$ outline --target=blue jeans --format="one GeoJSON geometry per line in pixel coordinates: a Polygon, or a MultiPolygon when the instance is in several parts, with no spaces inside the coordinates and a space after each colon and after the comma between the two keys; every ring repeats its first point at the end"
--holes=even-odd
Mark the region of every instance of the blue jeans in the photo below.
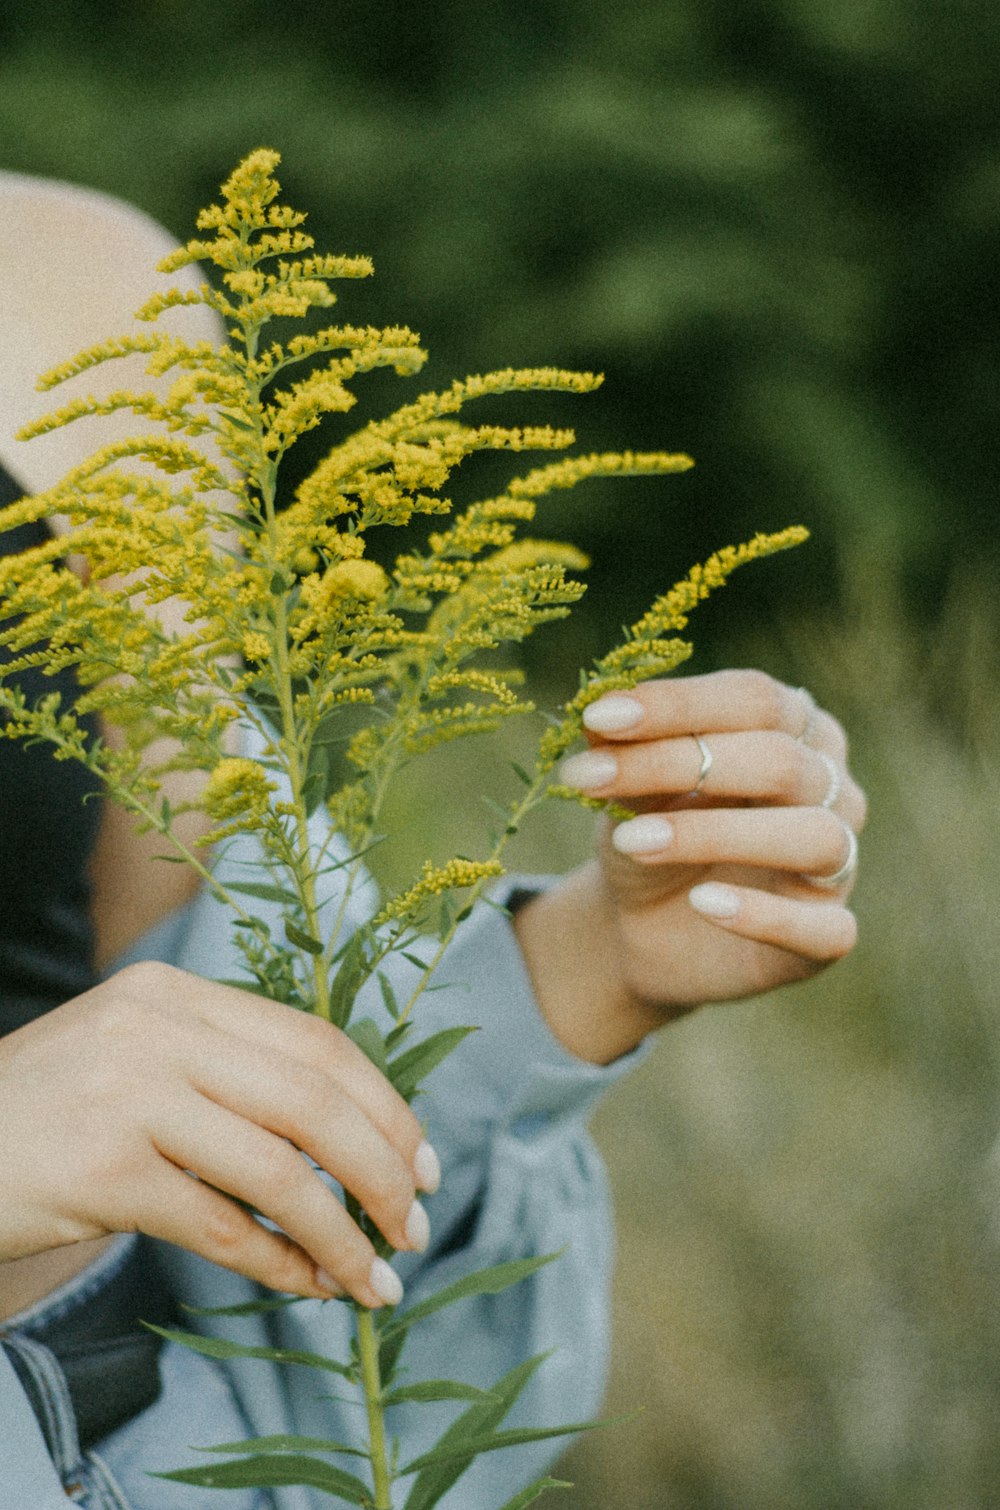
{"type": "Polygon", "coordinates": [[[39,1303],[4,1323],[5,1346],[17,1355],[22,1367],[30,1372],[43,1405],[40,1419],[53,1461],[64,1486],[68,1503],[84,1510],[271,1510],[272,1502],[266,1491],[252,1490],[223,1492],[154,1478],[151,1474],[212,1461],[193,1449],[250,1436],[252,1431],[220,1365],[177,1344],[166,1343],[160,1355],[161,1393],[158,1400],[88,1450],[81,1452],[72,1404],[61,1365],[52,1351],[33,1335],[79,1309],[113,1279],[136,1238],[124,1235],[84,1270],[39,1303]]]}

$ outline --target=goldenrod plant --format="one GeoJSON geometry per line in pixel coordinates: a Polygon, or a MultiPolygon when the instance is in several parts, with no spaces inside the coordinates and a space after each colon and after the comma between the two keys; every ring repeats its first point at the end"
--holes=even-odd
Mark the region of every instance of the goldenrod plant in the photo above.
{"type": "MultiPolygon", "coordinates": [[[[720,552],[662,597],[581,680],[578,692],[543,728],[533,769],[518,769],[519,792],[506,807],[489,796],[499,819],[482,856],[429,863],[356,928],[350,901],[369,880],[364,857],[380,839],[384,798],[402,767],[426,751],[533,711],[502,651],[562,615],[581,597],[584,559],[572,546],[524,535],[542,497],[592,477],[676,474],[692,465],[687,455],[627,452],[563,458],[513,479],[502,493],[456,511],[443,489],[462,460],[481,450],[557,452],[575,441],[568,429],[471,423],[460,417],[477,400],[526,391],[591,392],[599,377],[551,368],[495,371],[422,396],[342,437],[291,493],[283,488],[283,460],[300,436],[353,406],[352,381],[380,366],[415,375],[426,357],[410,329],[331,325],[272,340],[268,329],[333,305],[332,282],[371,274],[368,259],[317,254],[301,213],[280,204],[276,152],[253,151],[197,220],[200,235],[160,263],[161,272],[207,263],[218,281],[155,295],[138,313],[150,332],[106,341],[43,376],[43,389],[128,354],[145,353],[149,374],[168,379],[167,397],[128,391],[74,402],[25,428],[24,439],[86,416],[125,409],[156,423],[156,430],[105,446],[49,490],[3,509],[0,529],[61,515],[69,531],[0,561],[0,641],[10,653],[0,686],[0,735],[51,742],[57,758],[77,759],[229,908],[246,971],[237,985],[321,1016],[345,1030],[409,1101],[464,1034],[459,1028],[420,1039],[413,1010],[457,928],[501,866],[507,841],[547,795],[569,795],[553,777],[591,700],[673,670],[692,649],[681,636],[691,609],[742,563],[798,543],[806,532],[796,527],[720,552]],[[167,310],[201,303],[219,315],[227,340],[189,344],[156,324],[167,310]],[[80,691],[71,706],[52,693],[29,707],[17,679],[25,667],[74,668],[80,691]],[[392,951],[410,951],[431,922],[438,942],[423,953],[409,999],[398,1000],[380,970],[392,951]],[[259,869],[244,882],[221,876],[216,863],[231,838],[249,832],[259,844],[259,869]],[[422,515],[446,516],[417,543],[394,555],[385,533],[422,515]],[[206,773],[198,801],[171,805],[163,780],[177,769],[206,773]],[[385,1021],[351,1018],[358,991],[372,979],[384,984],[385,1021]],[[208,815],[209,829],[197,843],[180,836],[176,819],[194,806],[208,815]],[[184,605],[183,630],[167,629],[148,606],[169,600],[184,605]],[[253,911],[261,898],[281,909],[282,937],[253,911]],[[338,870],[337,901],[321,881],[338,870]]],[[[357,1306],[351,1357],[283,1356],[189,1333],[168,1334],[216,1357],[253,1352],[330,1372],[358,1391],[368,1432],[354,1444],[287,1437],[230,1444],[231,1458],[172,1476],[218,1487],[303,1483],[372,1510],[431,1510],[480,1452],[582,1429],[579,1425],[501,1431],[502,1420],[542,1359],[527,1360],[485,1394],[459,1381],[397,1382],[408,1330],[464,1296],[501,1291],[549,1261],[549,1255],[479,1272],[408,1309],[357,1306]],[[385,1426],[391,1404],[420,1398],[466,1403],[433,1450],[401,1463],[385,1426]],[[366,1467],[366,1479],[329,1461],[345,1453],[366,1467]]],[[[527,1505],[554,1481],[543,1478],[510,1499],[506,1510],[527,1505]]],[[[392,1251],[352,1200],[348,1205],[386,1259],[392,1251]]]]}

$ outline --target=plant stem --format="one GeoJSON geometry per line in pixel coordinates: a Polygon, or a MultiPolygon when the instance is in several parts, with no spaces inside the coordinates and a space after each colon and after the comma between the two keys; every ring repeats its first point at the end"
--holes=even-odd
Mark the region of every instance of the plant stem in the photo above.
{"type": "Polygon", "coordinates": [[[378,1343],[373,1313],[365,1308],[355,1304],[355,1311],[361,1368],[369,1430],[369,1446],[373,1477],[374,1510],[392,1510],[391,1481],[387,1459],[384,1415],[381,1400],[381,1386],[378,1343]]]}

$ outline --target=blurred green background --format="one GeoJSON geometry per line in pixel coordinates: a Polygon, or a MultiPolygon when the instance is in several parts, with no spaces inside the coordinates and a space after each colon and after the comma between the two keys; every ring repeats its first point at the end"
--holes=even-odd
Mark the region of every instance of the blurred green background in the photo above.
{"type": "MultiPolygon", "coordinates": [[[[813,690],[847,723],[873,804],[857,901],[863,940],[850,962],[773,1000],[706,1012],[669,1031],[644,1069],[598,1114],[621,1213],[614,1410],[644,1403],[640,1419],[574,1447],[566,1464],[580,1510],[970,1510],[1000,1505],[1000,1163],[996,1161],[1000,880],[996,476],[1000,235],[999,11],[986,0],[515,0],[302,4],[7,0],[0,13],[0,166],[95,185],[139,204],[181,237],[240,154],[263,143],[283,151],[283,184],[331,250],[373,254],[377,279],[345,290],[345,318],[410,322],[431,346],[430,382],[493,366],[551,362],[604,370],[607,385],[588,400],[537,400],[525,413],[577,426],[582,446],[688,449],[699,466],[681,479],[589,487],[546,509],[543,529],[579,541],[595,558],[586,605],[530,649],[533,676],[553,694],[695,558],[756,530],[806,522],[813,543],[740,575],[697,619],[694,670],[754,662],[813,690]]],[[[435,761],[405,798],[414,848],[464,831],[478,791],[503,760],[480,751],[460,769],[435,761]]],[[[571,863],[587,848],[588,823],[560,810],[524,842],[522,864],[548,869],[571,863]]],[[[373,407],[399,400],[373,384],[373,407]]]]}

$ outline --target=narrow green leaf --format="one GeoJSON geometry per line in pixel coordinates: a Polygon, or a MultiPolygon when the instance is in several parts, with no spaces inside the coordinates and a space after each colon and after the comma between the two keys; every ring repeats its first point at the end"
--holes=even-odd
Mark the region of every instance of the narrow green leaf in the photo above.
{"type": "Polygon", "coordinates": [[[357,1477],[319,1459],[291,1454],[275,1454],[156,1474],[159,1478],[206,1487],[224,1489],[305,1485],[340,1497],[360,1506],[371,1505],[371,1490],[357,1477]]]}
{"type": "Polygon", "coordinates": [[[348,940],[346,944],[338,953],[338,966],[329,988],[331,1019],[337,1026],[343,1026],[349,1019],[354,1002],[360,988],[370,973],[369,950],[371,943],[371,932],[367,929],[358,929],[348,940]]]}
{"type": "Polygon", "coordinates": [[[409,963],[421,971],[426,970],[428,962],[416,955],[405,951],[400,951],[401,957],[409,963]]]}
{"type": "MultiPolygon", "coordinates": [[[[446,1430],[436,1445],[436,1451],[447,1454],[464,1443],[494,1430],[504,1418],[547,1354],[541,1354],[518,1365],[494,1385],[488,1398],[474,1403],[446,1430]]],[[[431,1510],[459,1478],[472,1460],[473,1452],[430,1464],[418,1473],[405,1503],[405,1510],[431,1510]]]]}
{"type": "Polygon", "coordinates": [[[378,982],[386,1010],[394,1021],[398,1020],[400,1013],[400,1008],[392,985],[385,973],[380,971],[377,976],[378,982]]]}
{"type": "Polygon", "coordinates": [[[245,1455],[274,1452],[304,1452],[317,1451],[348,1454],[368,1459],[370,1454],[353,1446],[334,1440],[286,1434],[276,1434],[267,1436],[226,1443],[196,1450],[212,1453],[233,1453],[245,1455]]]}
{"type": "Polygon", "coordinates": [[[308,1297],[292,1295],[242,1303],[234,1306],[209,1308],[192,1306],[181,1302],[181,1308],[189,1314],[203,1316],[242,1316],[261,1313],[284,1308],[290,1305],[304,1302],[308,1297]]]}
{"type": "Polygon", "coordinates": [[[346,1030],[347,1036],[355,1043],[382,1074],[387,1074],[387,1059],[384,1038],[373,1019],[365,1018],[351,1024],[346,1030]]]}
{"type": "Polygon", "coordinates": [[[226,1339],[204,1336],[197,1333],[167,1329],[148,1323],[142,1323],[146,1328],[170,1341],[179,1343],[198,1353],[217,1359],[227,1359],[235,1357],[252,1357],[266,1359],[273,1362],[292,1363],[331,1372],[346,1378],[353,1379],[353,1372],[349,1367],[315,1353],[297,1350],[240,1344],[226,1339]]]}
{"type": "Polygon", "coordinates": [[[400,1470],[402,1474],[418,1471],[429,1466],[519,1445],[530,1442],[586,1432],[611,1423],[607,1422],[582,1422],[554,1428],[522,1428],[470,1437],[451,1447],[443,1449],[439,1446],[415,1459],[400,1470]]]}
{"type": "Polygon", "coordinates": [[[511,768],[520,781],[529,787],[532,783],[532,778],[518,762],[511,761],[511,768]]]}
{"type": "Polygon", "coordinates": [[[401,1313],[395,1312],[382,1331],[382,1336],[387,1337],[399,1330],[408,1330],[412,1325],[448,1305],[479,1294],[498,1294],[522,1281],[541,1268],[560,1257],[565,1249],[553,1253],[522,1260],[515,1260],[489,1267],[467,1276],[401,1313]]]}
{"type": "Polygon", "coordinates": [[[261,899],[278,902],[287,905],[297,905],[298,899],[295,894],[289,890],[273,884],[246,882],[226,882],[226,890],[236,893],[251,896],[261,899]]]}
{"type": "Polygon", "coordinates": [[[549,1489],[568,1489],[574,1487],[570,1482],[557,1480],[545,1475],[535,1481],[517,1494],[503,1505],[500,1510],[523,1510],[532,1503],[543,1493],[549,1489]]]}
{"type": "Polygon", "coordinates": [[[448,1380],[429,1380],[400,1387],[383,1396],[382,1404],[386,1407],[410,1401],[438,1401],[455,1399],[476,1400],[492,1397],[490,1392],[470,1385],[448,1380]]]}
{"type": "Polygon", "coordinates": [[[389,1078],[401,1095],[407,1098],[413,1094],[423,1079],[475,1029],[468,1027],[457,1027],[442,1030],[402,1053],[390,1062],[388,1069],[389,1078]]]}
{"type": "Polygon", "coordinates": [[[391,1051],[397,1047],[411,1031],[413,1026],[412,1017],[394,1026],[386,1036],[385,1042],[387,1051],[391,1051]]]}
{"type": "Polygon", "coordinates": [[[270,991],[259,982],[246,978],[214,978],[214,983],[227,986],[271,1000],[275,999],[270,991]]]}
{"type": "Polygon", "coordinates": [[[324,952],[322,943],[310,934],[301,929],[289,920],[285,920],[285,933],[289,942],[313,955],[320,955],[324,952]]]}

